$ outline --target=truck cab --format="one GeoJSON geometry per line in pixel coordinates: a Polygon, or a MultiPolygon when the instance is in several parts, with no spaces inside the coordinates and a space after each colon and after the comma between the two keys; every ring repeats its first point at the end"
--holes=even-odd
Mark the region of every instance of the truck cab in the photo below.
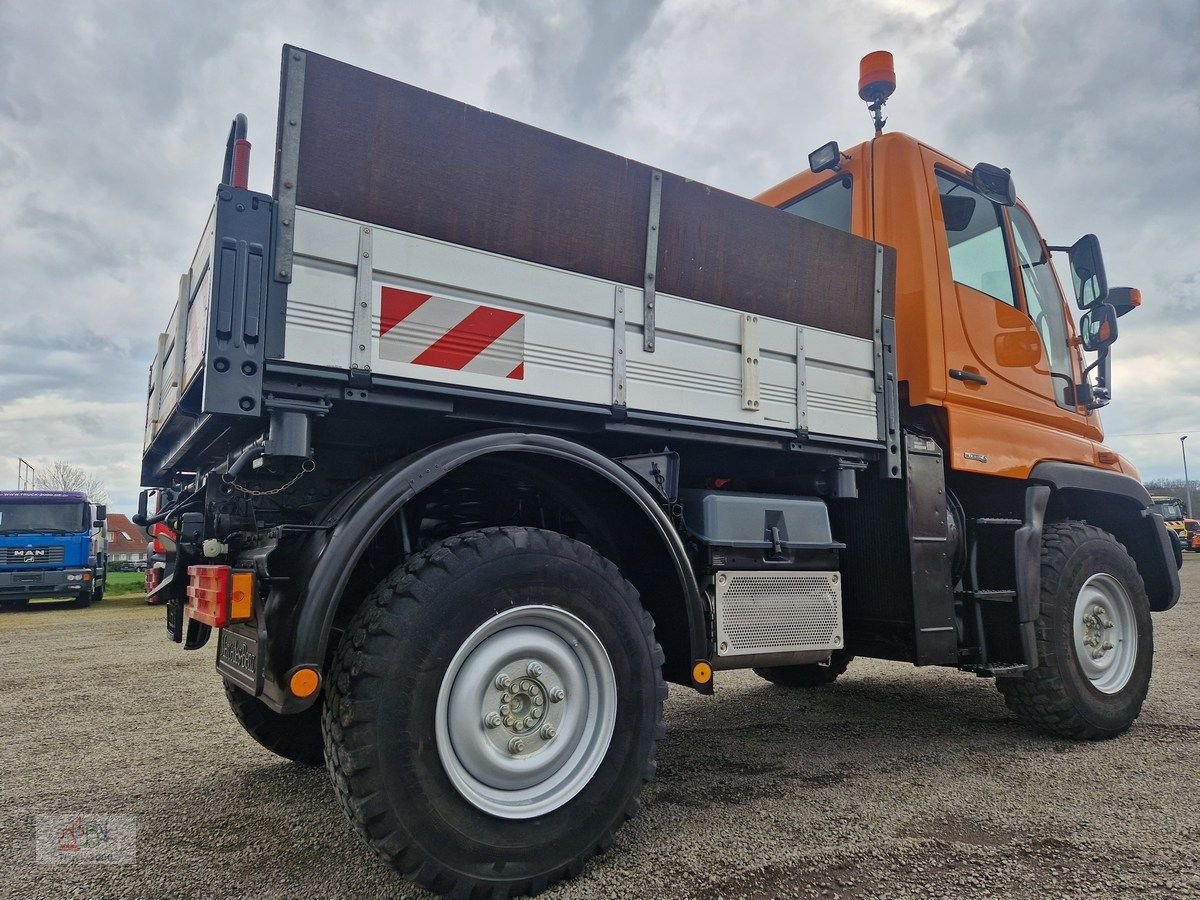
{"type": "Polygon", "coordinates": [[[90,504],[85,494],[74,492],[40,491],[0,492],[0,605],[6,608],[20,608],[36,597],[70,597],[80,606],[86,606],[103,597],[107,567],[106,553],[105,506],[90,504]]]}
{"type": "Polygon", "coordinates": [[[897,248],[896,279],[897,375],[904,409],[946,440],[951,471],[1025,479],[1040,460],[1056,460],[1138,475],[1101,443],[1103,434],[1097,407],[1079,387],[1087,384],[1080,338],[1050,258],[1050,250],[1023,201],[1006,204],[984,194],[973,183],[973,169],[904,133],[887,133],[840,153],[832,169],[802,172],[756,197],[761,202],[897,248]]]}

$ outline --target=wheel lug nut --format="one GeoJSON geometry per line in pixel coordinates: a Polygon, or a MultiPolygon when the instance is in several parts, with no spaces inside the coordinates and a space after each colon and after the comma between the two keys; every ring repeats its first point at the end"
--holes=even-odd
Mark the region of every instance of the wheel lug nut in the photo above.
{"type": "Polygon", "coordinates": [[[541,727],[540,734],[541,738],[548,741],[554,737],[556,733],[555,727],[548,723],[541,727]]]}
{"type": "Polygon", "coordinates": [[[502,724],[501,716],[496,712],[491,712],[486,716],[484,721],[487,728],[492,729],[498,727],[502,724]]]}
{"type": "Polygon", "coordinates": [[[505,673],[502,672],[497,675],[494,682],[497,690],[504,691],[511,685],[512,681],[511,677],[505,673]]]}
{"type": "Polygon", "coordinates": [[[544,704],[544,700],[538,693],[533,698],[533,703],[535,707],[539,707],[544,704]]]}
{"type": "Polygon", "coordinates": [[[524,720],[524,724],[526,728],[532,728],[534,725],[534,720],[528,717],[524,720]]]}
{"type": "Polygon", "coordinates": [[[536,678],[541,676],[544,671],[544,667],[539,662],[531,661],[527,667],[527,671],[530,676],[536,678]]]}
{"type": "Polygon", "coordinates": [[[511,716],[506,716],[503,720],[504,725],[508,727],[512,727],[515,721],[515,719],[511,716]]]}
{"type": "Polygon", "coordinates": [[[561,687],[555,687],[550,690],[549,694],[551,702],[556,703],[560,702],[565,699],[565,693],[561,687]]]}
{"type": "Polygon", "coordinates": [[[519,732],[524,730],[525,726],[522,720],[515,720],[515,725],[513,726],[515,730],[519,732]]]}
{"type": "Polygon", "coordinates": [[[532,717],[536,719],[541,718],[543,714],[543,710],[539,708],[535,708],[532,712],[532,717]]]}
{"type": "Polygon", "coordinates": [[[524,751],[525,747],[524,741],[519,737],[513,737],[508,744],[508,749],[511,754],[518,754],[524,751]]]}
{"type": "Polygon", "coordinates": [[[511,706],[506,703],[500,706],[499,711],[502,714],[508,714],[511,710],[511,706]]]}
{"type": "Polygon", "coordinates": [[[1110,642],[1106,642],[1101,646],[1102,651],[1107,651],[1113,649],[1114,645],[1110,642]]]}
{"type": "Polygon", "coordinates": [[[532,684],[527,681],[523,681],[520,686],[522,690],[527,692],[531,690],[532,684]]]}

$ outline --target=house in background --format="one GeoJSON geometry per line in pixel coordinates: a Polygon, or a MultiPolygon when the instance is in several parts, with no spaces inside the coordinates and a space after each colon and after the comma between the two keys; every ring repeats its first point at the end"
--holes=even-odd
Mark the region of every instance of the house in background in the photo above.
{"type": "Polygon", "coordinates": [[[108,543],[108,557],[110,563],[133,562],[145,562],[147,558],[149,538],[124,515],[111,513],[106,516],[106,524],[108,543]]]}

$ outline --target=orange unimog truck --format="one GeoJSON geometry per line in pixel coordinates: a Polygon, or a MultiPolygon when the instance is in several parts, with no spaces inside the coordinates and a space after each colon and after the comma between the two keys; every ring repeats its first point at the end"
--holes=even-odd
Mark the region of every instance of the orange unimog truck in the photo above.
{"type": "Polygon", "coordinates": [[[637,809],[643,783],[653,776],[668,683],[711,694],[723,671],[748,668],[782,689],[829,685],[860,655],[993,677],[1012,712],[1038,731],[1074,739],[1111,738],[1133,724],[1149,689],[1153,650],[1151,612],[1169,610],[1179,598],[1178,559],[1134,467],[1103,445],[1098,410],[1110,400],[1109,348],[1138,293],[1108,286],[1095,236],[1058,248],[1044,242],[1005,168],[964,164],[884,125],[881,108],[895,85],[888,53],[864,58],[859,91],[876,117],[875,138],[844,151],[831,142],[810,155],[810,169],[750,201],[293,47],[284,50],[273,191],[249,190],[246,119],[234,120],[216,200],[150,371],[140,524],[154,526],[167,551],[153,599],[165,603],[169,636],[195,650],[217,633],[216,666],[235,716],[255,740],[290,760],[327,766],[340,802],[360,835],[399,871],[436,891],[472,898],[532,893],[575,873],[637,809]],[[1049,260],[1065,251],[1075,296],[1068,304],[1049,260]]]}

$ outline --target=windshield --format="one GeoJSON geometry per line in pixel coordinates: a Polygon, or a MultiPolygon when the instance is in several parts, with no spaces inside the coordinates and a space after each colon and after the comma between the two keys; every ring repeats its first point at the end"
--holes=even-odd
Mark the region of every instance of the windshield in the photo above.
{"type": "Polygon", "coordinates": [[[1185,518],[1185,514],[1182,502],[1176,499],[1171,499],[1167,500],[1155,500],[1152,504],[1152,511],[1160,515],[1166,520],[1180,520],[1185,518]]]}
{"type": "Polygon", "coordinates": [[[54,504],[0,502],[0,533],[55,532],[76,533],[84,530],[84,509],[82,503],[54,504]]]}

